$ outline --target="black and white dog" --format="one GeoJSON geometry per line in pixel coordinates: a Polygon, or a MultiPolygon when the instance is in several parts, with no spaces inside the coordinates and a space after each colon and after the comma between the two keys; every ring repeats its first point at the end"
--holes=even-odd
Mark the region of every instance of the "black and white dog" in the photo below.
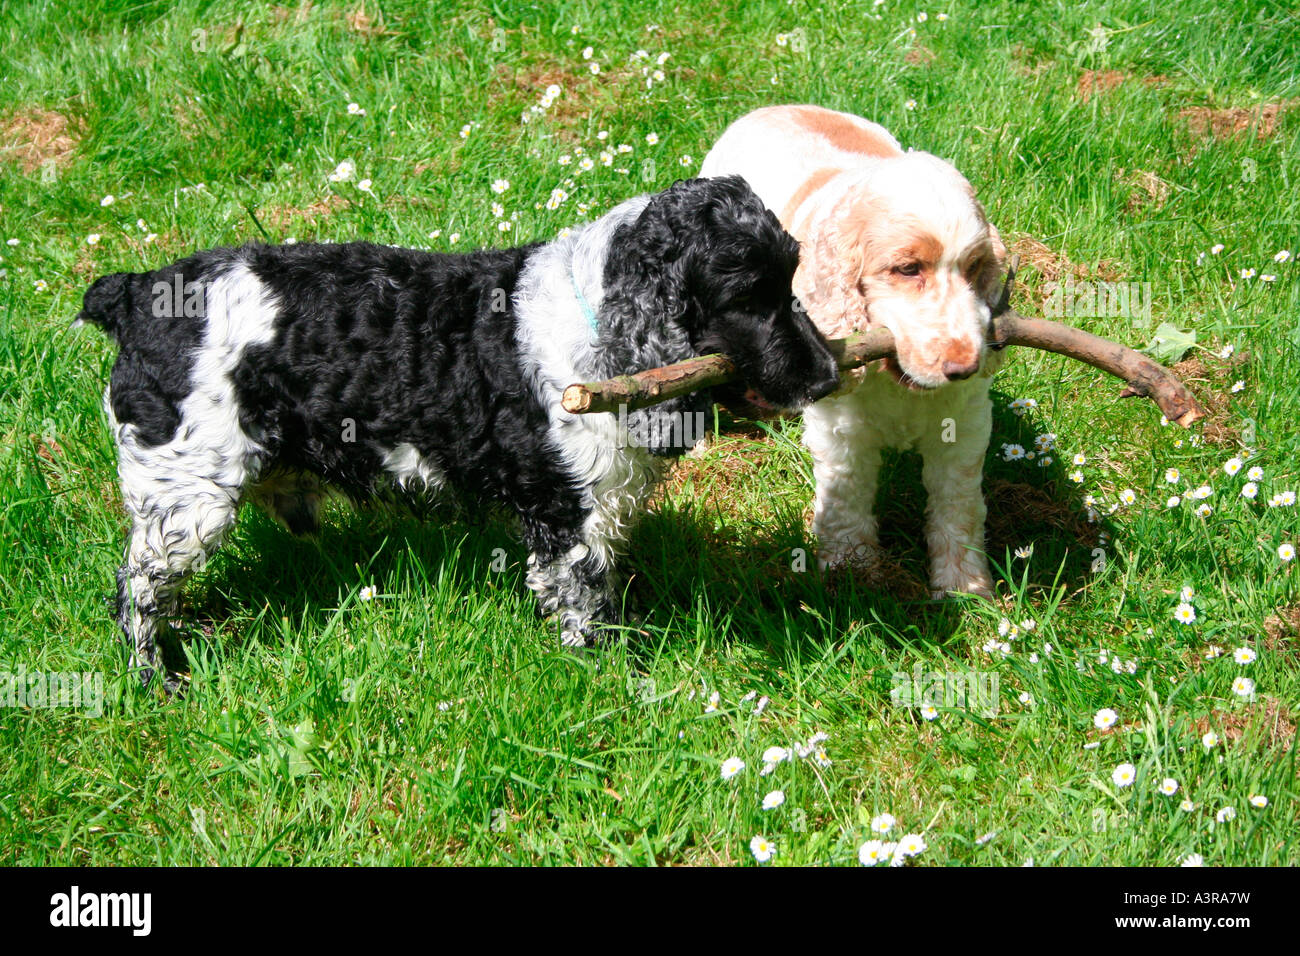
{"type": "Polygon", "coordinates": [[[839,385],[837,363],[791,294],[798,246],[740,178],[681,181],[665,192],[626,201],[599,220],[549,244],[450,256],[360,243],[245,247],[205,251],[151,273],[118,273],[101,278],[87,290],[79,319],[101,326],[121,346],[105,398],[131,530],[117,581],[119,620],[146,684],[162,663],[156,639],[163,620],[174,613],[182,577],[217,547],[248,496],[300,535],[315,530],[321,500],[329,488],[361,501],[386,484],[424,493],[447,486],[514,509],[529,551],[527,580],[544,614],[558,616],[564,644],[584,644],[618,615],[609,573],[626,534],[658,477],[662,458],[686,451],[685,429],[663,426],[710,411],[711,395],[702,392],[628,415],[569,415],[559,404],[564,387],[721,351],[733,359],[747,387],[767,404],[794,409],[830,394],[839,385]]]}

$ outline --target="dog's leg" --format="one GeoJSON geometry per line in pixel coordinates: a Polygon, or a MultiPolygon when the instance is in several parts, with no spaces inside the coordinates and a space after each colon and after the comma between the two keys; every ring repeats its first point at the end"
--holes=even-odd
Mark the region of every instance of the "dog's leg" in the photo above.
{"type": "Polygon", "coordinates": [[[974,593],[987,597],[992,596],[992,581],[985,549],[984,537],[986,508],[982,492],[983,467],[992,425],[991,406],[987,396],[988,383],[972,383],[971,397],[949,416],[934,421],[917,444],[923,457],[923,483],[927,491],[926,532],[930,561],[931,596],[939,599],[952,592],[974,593]]]}
{"type": "Polygon", "coordinates": [[[585,646],[593,643],[602,623],[618,623],[620,615],[612,584],[615,562],[629,533],[660,473],[660,463],[638,450],[628,450],[604,458],[603,471],[587,473],[589,493],[577,497],[585,503],[577,508],[569,495],[554,499],[527,512],[522,510],[526,542],[531,552],[528,562],[527,582],[537,596],[540,613],[560,621],[562,645],[585,646]]]}
{"type": "Polygon", "coordinates": [[[160,628],[166,619],[176,613],[179,589],[187,573],[204,563],[219,546],[222,538],[236,518],[237,503],[227,492],[214,484],[204,492],[192,479],[186,483],[185,496],[157,496],[134,500],[128,495],[128,508],[132,513],[132,526],[124,563],[117,573],[118,620],[131,649],[131,666],[138,671],[141,682],[147,687],[160,669],[164,688],[169,694],[179,688],[179,677],[165,668],[158,642],[160,628]]]}
{"type": "Polygon", "coordinates": [[[874,511],[881,463],[881,451],[864,420],[860,393],[856,392],[815,403],[805,413],[804,442],[810,450],[814,461],[815,495],[812,529],[819,542],[819,562],[824,569],[846,566],[870,568],[879,557],[878,522],[874,511]]]}

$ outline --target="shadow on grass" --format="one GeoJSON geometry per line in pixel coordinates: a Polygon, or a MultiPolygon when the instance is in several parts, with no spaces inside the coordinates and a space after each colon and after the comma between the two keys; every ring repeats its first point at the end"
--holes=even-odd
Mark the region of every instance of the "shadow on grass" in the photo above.
{"type": "MultiPolygon", "coordinates": [[[[761,526],[741,519],[719,532],[707,498],[652,512],[639,523],[621,569],[627,578],[626,605],[631,619],[662,634],[678,628],[686,611],[711,632],[726,631],[723,639],[802,656],[860,624],[900,641],[942,644],[957,629],[967,608],[963,600],[931,602],[928,595],[921,460],[915,453],[888,452],[878,505],[887,564],[869,579],[849,573],[821,574],[803,513],[788,512],[761,526]]],[[[449,557],[453,574],[468,593],[504,590],[531,624],[532,599],[523,582],[524,550],[505,515],[431,508],[421,518],[379,507],[333,507],[317,539],[296,539],[254,508],[247,508],[228,546],[187,587],[183,613],[191,639],[241,614],[288,621],[292,630],[323,628],[343,596],[363,585],[382,582],[418,567],[434,580],[449,557]]],[[[1026,564],[1010,557],[1016,548],[1034,545],[1025,582],[1030,591],[1064,586],[1067,600],[1086,583],[1105,522],[1088,523],[1081,487],[1069,481],[1070,452],[1053,452],[1046,467],[1037,453],[1033,459],[1005,462],[1001,449],[1005,441],[1035,451],[1034,438],[1046,430],[1031,410],[1021,417],[1008,410],[1007,396],[994,392],[994,435],[986,462],[987,544],[993,563],[1017,575],[1016,582],[998,581],[1001,594],[1018,585],[1026,564]]],[[[253,624],[228,628],[221,641],[226,655],[249,639],[274,640],[275,628],[253,624]]],[[[658,639],[632,639],[645,650],[658,639]]]]}

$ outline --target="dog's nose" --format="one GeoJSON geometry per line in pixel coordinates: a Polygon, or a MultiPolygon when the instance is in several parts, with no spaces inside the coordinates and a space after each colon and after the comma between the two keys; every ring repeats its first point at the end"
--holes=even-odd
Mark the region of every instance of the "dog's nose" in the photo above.
{"type": "Polygon", "coordinates": [[[942,365],[942,372],[948,380],[953,381],[969,378],[977,372],[980,364],[978,358],[968,362],[961,362],[945,360],[942,365]]]}

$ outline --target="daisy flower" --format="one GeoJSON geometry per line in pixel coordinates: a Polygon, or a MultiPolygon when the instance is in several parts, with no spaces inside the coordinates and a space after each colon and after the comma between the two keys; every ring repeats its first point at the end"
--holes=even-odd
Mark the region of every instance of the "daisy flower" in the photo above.
{"type": "Polygon", "coordinates": [[[759,835],[751,839],[749,846],[750,850],[757,862],[762,863],[768,862],[774,855],[776,851],[775,845],[764,836],[759,835]]]}
{"type": "Polygon", "coordinates": [[[785,801],[785,796],[783,791],[779,790],[773,790],[765,795],[762,802],[762,809],[765,811],[774,809],[781,806],[785,801]]]}
{"type": "Polygon", "coordinates": [[[1170,509],[1178,507],[1182,501],[1181,497],[1176,495],[1169,498],[1166,503],[1166,507],[1170,509]]]}
{"type": "Polygon", "coordinates": [[[1179,807],[1180,811],[1189,813],[1195,810],[1195,803],[1191,800],[1186,798],[1181,801],[1179,807]]]}
{"type": "Polygon", "coordinates": [[[48,283],[42,279],[37,279],[33,284],[35,291],[40,292],[44,292],[48,290],[48,283]]]}
{"type": "Polygon", "coordinates": [[[724,780],[732,779],[745,769],[745,763],[738,757],[733,756],[724,761],[721,766],[721,778],[724,780]]]}
{"type": "Polygon", "coordinates": [[[507,191],[510,187],[510,182],[508,179],[501,178],[494,180],[491,184],[491,190],[498,195],[507,191]]]}
{"type": "Polygon", "coordinates": [[[1069,480],[1074,483],[1081,484],[1085,481],[1085,477],[1082,471],[1078,469],[1075,469],[1068,474],[1069,480]]]}
{"type": "Polygon", "coordinates": [[[1172,796],[1179,790],[1179,783],[1173,778],[1167,777],[1162,780],[1158,788],[1160,793],[1166,796],[1172,796]]]}
{"type": "Polygon", "coordinates": [[[720,693],[715,690],[710,696],[704,709],[705,714],[717,712],[720,699],[720,693]]]}
{"type": "Polygon", "coordinates": [[[939,712],[933,704],[926,703],[920,710],[921,716],[927,721],[933,721],[939,716],[939,712]]]}
{"type": "Polygon", "coordinates": [[[344,160],[338,164],[333,172],[328,177],[331,182],[342,182],[351,180],[355,175],[356,169],[355,164],[349,160],[344,160]]]}
{"type": "Polygon", "coordinates": [[[1283,562],[1288,562],[1294,559],[1296,553],[1295,548],[1291,543],[1283,543],[1277,547],[1277,555],[1283,562]]]}
{"type": "Polygon", "coordinates": [[[1232,344],[1228,344],[1218,353],[1218,357],[1222,359],[1228,359],[1235,351],[1235,346],[1232,344]]]}
{"type": "Polygon", "coordinates": [[[1253,481],[1248,481],[1242,488],[1240,492],[1240,496],[1249,500],[1255,499],[1258,492],[1258,485],[1253,481]]]}
{"type": "Polygon", "coordinates": [[[645,136],[645,142],[649,145],[653,146],[659,144],[659,135],[655,132],[651,132],[645,136]]]}
{"type": "Polygon", "coordinates": [[[86,238],[86,243],[90,245],[97,245],[102,238],[100,233],[91,233],[86,238]]]}
{"type": "Polygon", "coordinates": [[[1247,472],[1246,478],[1250,481],[1255,482],[1261,480],[1264,476],[1264,470],[1259,466],[1252,466],[1247,472]]]}
{"type": "Polygon", "coordinates": [[[1257,654],[1252,648],[1246,647],[1242,647],[1236,649],[1233,653],[1233,657],[1235,662],[1242,665],[1248,665],[1254,662],[1257,658],[1257,654]]]}
{"type": "Polygon", "coordinates": [[[1028,560],[1033,555],[1033,544],[1016,548],[1014,553],[1016,558],[1024,560],[1028,560]]]}
{"type": "Polygon", "coordinates": [[[1212,487],[1208,485],[1202,485],[1195,489],[1189,496],[1197,500],[1202,500],[1210,497],[1213,493],[1212,487]]]}
{"type": "Polygon", "coordinates": [[[1232,689],[1235,694],[1241,697],[1247,698],[1253,696],[1255,689],[1255,684],[1253,679],[1239,675],[1233,682],[1232,689]]]}
{"type": "Polygon", "coordinates": [[[1201,739],[1202,745],[1207,749],[1211,749],[1218,745],[1219,741],[1218,735],[1213,731],[1208,731],[1201,739]]]}
{"type": "Polygon", "coordinates": [[[1180,862],[1180,867],[1203,867],[1203,857],[1197,853],[1191,853],[1180,862]]]}
{"type": "Polygon", "coordinates": [[[1118,718],[1117,712],[1110,708],[1103,708],[1094,715],[1093,722],[1096,728],[1104,730],[1108,729],[1115,724],[1118,718]]]}
{"type": "Polygon", "coordinates": [[[101,207],[107,207],[112,205],[116,201],[116,197],[111,194],[106,194],[100,201],[101,207]]]}
{"type": "Polygon", "coordinates": [[[1180,479],[1181,475],[1178,468],[1170,468],[1166,470],[1164,478],[1167,483],[1177,483],[1180,479]]]}
{"type": "Polygon", "coordinates": [[[859,861],[862,866],[875,866],[888,860],[888,856],[885,852],[885,844],[879,840],[871,840],[863,843],[859,849],[858,856],[859,861]]]}
{"type": "Polygon", "coordinates": [[[1241,269],[1240,276],[1243,279],[1248,279],[1254,277],[1256,274],[1256,270],[1252,268],[1241,269]]]}
{"type": "Polygon", "coordinates": [[[1215,659],[1219,657],[1224,653],[1223,648],[1217,645],[1211,645],[1207,650],[1205,656],[1206,659],[1215,659]]]}
{"type": "Polygon", "coordinates": [[[1180,591],[1180,600],[1186,602],[1190,602],[1195,595],[1195,589],[1190,585],[1184,585],[1180,591]]]}
{"type": "Polygon", "coordinates": [[[1230,806],[1225,806],[1216,813],[1216,822],[1221,823],[1229,822],[1235,819],[1236,815],[1235,807],[1230,806]]]}
{"type": "Polygon", "coordinates": [[[1132,488],[1122,490],[1119,496],[1119,500],[1126,505],[1131,505],[1135,503],[1137,497],[1136,493],[1132,488]]]}
{"type": "Polygon", "coordinates": [[[679,158],[679,164],[684,167],[690,167],[695,164],[693,158],[689,153],[684,155],[679,158]]]}
{"type": "Polygon", "coordinates": [[[1230,476],[1235,476],[1240,470],[1243,464],[1242,459],[1235,457],[1230,459],[1223,465],[1223,469],[1226,474],[1230,476]]]}
{"type": "Polygon", "coordinates": [[[1230,387],[1230,392],[1234,394],[1243,391],[1245,387],[1245,383],[1244,380],[1238,380],[1230,387]]]}
{"type": "Polygon", "coordinates": [[[368,586],[361,589],[359,593],[359,600],[363,602],[368,602],[374,599],[377,595],[377,588],[373,586],[368,586]]]}
{"type": "Polygon", "coordinates": [[[1269,801],[1266,795],[1254,795],[1249,797],[1249,801],[1251,805],[1257,808],[1264,808],[1268,806],[1269,801]]]}
{"type": "Polygon", "coordinates": [[[1285,249],[1280,251],[1273,257],[1273,261],[1278,264],[1288,261],[1291,257],[1290,251],[1285,249]]]}
{"type": "Polygon", "coordinates": [[[1259,278],[1263,282],[1267,283],[1271,283],[1275,281],[1277,277],[1275,274],[1267,273],[1262,273],[1259,278]]]}
{"type": "Polygon", "coordinates": [[[1134,782],[1136,774],[1136,769],[1134,765],[1130,763],[1123,763],[1115,768],[1112,774],[1112,779],[1116,786],[1121,787],[1128,787],[1134,782]]]}
{"type": "Polygon", "coordinates": [[[899,840],[897,848],[897,853],[904,857],[914,857],[925,851],[928,847],[922,836],[918,834],[907,834],[899,840]]]}
{"type": "Polygon", "coordinates": [[[775,764],[791,759],[791,752],[789,749],[779,746],[773,746],[766,749],[761,757],[765,763],[770,763],[775,764]]]}
{"type": "Polygon", "coordinates": [[[1223,250],[1225,248],[1223,244],[1215,244],[1210,250],[1212,254],[1216,255],[1220,254],[1223,250]]]}
{"type": "Polygon", "coordinates": [[[1175,609],[1174,614],[1175,620],[1182,624],[1189,625],[1193,623],[1197,619],[1195,609],[1190,603],[1182,602],[1175,609]]]}
{"type": "Polygon", "coordinates": [[[914,99],[908,99],[904,105],[905,109],[911,111],[915,110],[917,106],[917,101],[914,99]]]}
{"type": "Polygon", "coordinates": [[[348,103],[346,108],[348,115],[365,116],[367,111],[355,102],[348,103]]]}
{"type": "Polygon", "coordinates": [[[870,821],[870,827],[873,833],[882,834],[888,833],[895,825],[897,821],[894,816],[888,813],[884,813],[876,816],[870,821]]]}
{"type": "Polygon", "coordinates": [[[1209,516],[1213,511],[1213,507],[1207,503],[1203,502],[1194,509],[1194,511],[1197,516],[1203,518],[1209,516]]]}
{"type": "Polygon", "coordinates": [[[1012,461],[1021,459],[1025,457],[1025,449],[1020,444],[1005,444],[1002,446],[1003,456],[1005,461],[1012,461]]]}

